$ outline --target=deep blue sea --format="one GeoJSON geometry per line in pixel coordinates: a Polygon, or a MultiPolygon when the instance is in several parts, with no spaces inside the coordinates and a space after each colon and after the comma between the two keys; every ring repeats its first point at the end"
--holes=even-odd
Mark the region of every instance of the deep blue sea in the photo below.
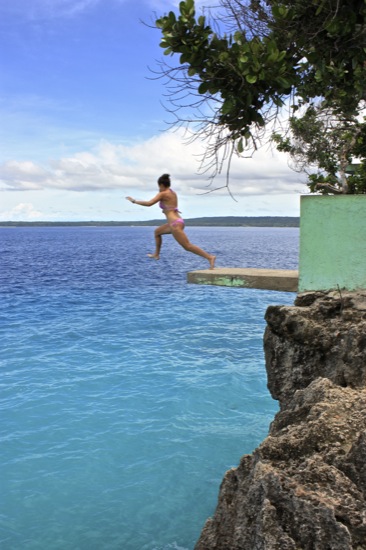
{"type": "MultiPolygon", "coordinates": [[[[206,260],[183,251],[170,235],[165,238],[160,262],[147,258],[146,253],[153,251],[153,227],[32,227],[28,228],[0,228],[0,416],[1,420],[0,543],[1,550],[192,550],[207,517],[215,511],[220,482],[226,470],[238,464],[242,454],[252,452],[265,436],[278,406],[267,391],[263,351],[264,313],[269,304],[293,304],[295,294],[245,289],[192,285],[186,284],[186,271],[208,268],[206,260]]],[[[298,269],[298,228],[187,228],[190,241],[217,255],[217,267],[249,267],[298,269]]]]}

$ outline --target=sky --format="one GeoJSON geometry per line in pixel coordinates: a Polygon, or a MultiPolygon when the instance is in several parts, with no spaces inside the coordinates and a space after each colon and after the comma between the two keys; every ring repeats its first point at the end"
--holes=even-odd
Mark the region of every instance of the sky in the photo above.
{"type": "MultiPolygon", "coordinates": [[[[157,178],[165,172],[171,175],[173,189],[178,192],[180,209],[185,218],[213,216],[299,216],[300,194],[308,192],[303,177],[289,168],[287,156],[264,147],[251,158],[234,159],[231,170],[230,187],[233,198],[225,189],[213,190],[225,186],[225,174],[217,177],[211,185],[207,175],[199,172],[201,154],[205,151],[205,143],[198,140],[188,143],[181,130],[174,130],[171,125],[172,119],[166,108],[166,82],[156,77],[163,51],[159,46],[161,32],[153,26],[155,19],[171,10],[178,11],[179,0],[0,0],[0,221],[130,221],[156,219],[162,216],[158,207],[146,208],[125,201],[127,195],[139,200],[148,200],[157,193],[157,178]]],[[[199,13],[210,1],[200,0],[196,5],[199,13]]]]}

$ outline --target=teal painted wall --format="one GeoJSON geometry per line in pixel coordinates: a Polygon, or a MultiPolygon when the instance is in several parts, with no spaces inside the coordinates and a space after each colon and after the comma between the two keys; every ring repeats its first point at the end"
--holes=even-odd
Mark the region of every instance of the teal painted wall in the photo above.
{"type": "Polygon", "coordinates": [[[300,218],[300,247],[299,270],[299,292],[311,290],[328,290],[340,288],[349,290],[366,289],[366,195],[324,196],[307,195],[301,197],[300,218]]]}

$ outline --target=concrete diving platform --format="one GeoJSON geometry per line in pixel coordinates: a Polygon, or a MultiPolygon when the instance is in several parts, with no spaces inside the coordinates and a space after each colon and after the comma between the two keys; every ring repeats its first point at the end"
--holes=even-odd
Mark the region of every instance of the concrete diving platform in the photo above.
{"type": "Polygon", "coordinates": [[[213,285],[231,287],[241,287],[257,289],[292,292],[297,292],[298,288],[298,270],[292,270],[259,269],[255,268],[216,268],[213,270],[203,270],[188,272],[187,277],[187,282],[193,284],[213,285]]]}

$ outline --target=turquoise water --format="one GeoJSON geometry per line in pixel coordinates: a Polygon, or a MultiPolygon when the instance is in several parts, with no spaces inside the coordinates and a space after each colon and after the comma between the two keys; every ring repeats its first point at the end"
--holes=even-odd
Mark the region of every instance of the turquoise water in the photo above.
{"type": "MultiPolygon", "coordinates": [[[[263,352],[264,311],[269,304],[293,304],[294,294],[186,285],[186,271],[207,267],[205,261],[181,250],[171,237],[165,239],[162,258],[158,263],[145,257],[151,250],[153,228],[30,228],[0,229],[1,270],[0,274],[1,464],[1,486],[0,545],[3,550],[52,550],[99,549],[144,550],[193,549],[206,518],[214,512],[220,483],[225,471],[238,463],[242,454],[251,452],[266,435],[277,406],[267,391],[263,352]]],[[[218,266],[297,268],[298,229],[257,228],[187,228],[192,242],[218,254],[218,266]]]]}

